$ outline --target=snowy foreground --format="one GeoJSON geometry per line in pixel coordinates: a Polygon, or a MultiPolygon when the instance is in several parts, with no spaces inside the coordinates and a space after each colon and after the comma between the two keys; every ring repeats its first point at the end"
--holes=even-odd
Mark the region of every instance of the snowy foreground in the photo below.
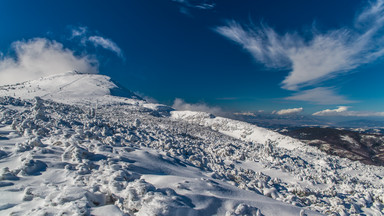
{"type": "Polygon", "coordinates": [[[174,111],[166,106],[148,103],[126,90],[119,88],[105,76],[68,73],[19,84],[0,87],[0,215],[319,215],[323,214],[346,215],[384,215],[384,171],[382,167],[370,166],[326,154],[299,141],[247,123],[213,116],[207,113],[187,111],[174,111]]]}

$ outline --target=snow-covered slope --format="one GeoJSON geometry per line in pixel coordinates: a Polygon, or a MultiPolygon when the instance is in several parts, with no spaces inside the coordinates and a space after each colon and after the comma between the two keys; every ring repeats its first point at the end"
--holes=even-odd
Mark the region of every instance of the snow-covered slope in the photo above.
{"type": "Polygon", "coordinates": [[[53,101],[68,103],[85,103],[94,102],[103,103],[113,101],[119,101],[119,99],[111,96],[115,96],[124,97],[124,99],[142,99],[130,91],[112,82],[110,77],[96,74],[83,74],[75,72],[68,72],[62,74],[54,75],[26,82],[10,85],[0,87],[0,96],[11,96],[17,98],[28,99],[32,99],[37,96],[46,99],[55,100],[53,101]]]}
{"type": "Polygon", "coordinates": [[[280,147],[288,149],[292,149],[300,147],[304,145],[301,141],[282,135],[270,130],[253,125],[248,123],[221,117],[216,117],[211,114],[202,112],[188,111],[171,111],[171,118],[179,120],[183,120],[200,125],[208,127],[214,130],[241,140],[251,142],[261,143],[265,143],[269,140],[274,142],[280,147]]]}
{"type": "Polygon", "coordinates": [[[9,97],[0,97],[0,199],[0,215],[286,215],[355,214],[383,215],[384,187],[384,171],[382,167],[369,166],[325,154],[294,139],[286,137],[271,131],[241,122],[213,116],[205,113],[171,111],[170,107],[148,103],[138,98],[124,98],[113,96],[109,89],[116,87],[106,76],[92,75],[64,74],[65,80],[86,80],[89,85],[83,95],[81,86],[61,83],[62,88],[57,92],[49,92],[57,87],[48,80],[63,80],[60,76],[50,77],[17,85],[1,87],[1,94],[9,97]],[[24,90],[35,85],[32,96],[24,90]],[[64,88],[67,94],[62,93],[64,88]]]}

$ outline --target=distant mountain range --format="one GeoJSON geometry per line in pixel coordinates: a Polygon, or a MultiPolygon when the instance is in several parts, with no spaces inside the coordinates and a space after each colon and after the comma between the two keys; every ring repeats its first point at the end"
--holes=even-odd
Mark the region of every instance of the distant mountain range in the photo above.
{"type": "Polygon", "coordinates": [[[366,130],[375,129],[379,129],[384,128],[384,118],[368,118],[354,117],[334,116],[330,117],[326,116],[322,117],[323,116],[299,115],[280,115],[265,113],[226,113],[224,116],[229,118],[243,121],[257,125],[263,127],[274,129],[280,129],[286,127],[303,127],[310,126],[329,127],[338,128],[336,127],[353,128],[360,128],[366,130]]]}
{"type": "Polygon", "coordinates": [[[278,115],[261,113],[246,113],[244,114],[239,113],[227,115],[230,118],[235,119],[275,130],[280,133],[300,140],[309,145],[314,146],[329,154],[335,155],[368,164],[384,166],[384,121],[369,119],[357,119],[347,120],[351,117],[339,117],[332,119],[329,117],[319,117],[299,115],[278,115]]]}
{"type": "Polygon", "coordinates": [[[286,127],[290,127],[308,125],[327,125],[327,122],[316,117],[311,116],[297,115],[280,115],[264,113],[226,113],[225,117],[238,120],[243,121],[257,125],[261,127],[265,127],[275,129],[286,127]]]}
{"type": "Polygon", "coordinates": [[[292,128],[281,133],[291,137],[302,140],[304,142],[312,146],[315,146],[324,151],[330,154],[351,159],[352,160],[356,160],[366,164],[380,165],[384,166],[384,136],[382,135],[365,133],[341,129],[312,127],[303,127],[301,128],[292,128]]]}

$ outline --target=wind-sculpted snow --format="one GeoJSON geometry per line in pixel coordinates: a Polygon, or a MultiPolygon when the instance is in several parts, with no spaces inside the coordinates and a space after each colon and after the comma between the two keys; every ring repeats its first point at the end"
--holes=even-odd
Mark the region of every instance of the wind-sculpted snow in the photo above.
{"type": "MultiPolygon", "coordinates": [[[[31,215],[49,214],[58,215],[111,215],[111,211],[116,215],[242,215],[246,214],[263,215],[278,215],[280,211],[288,215],[298,215],[301,209],[291,205],[271,200],[252,190],[248,191],[242,190],[235,181],[237,177],[231,164],[224,162],[218,141],[225,145],[241,142],[229,137],[222,137],[215,132],[183,123],[176,123],[167,117],[159,117],[161,111],[151,110],[137,104],[88,106],[82,105],[68,105],[36,98],[32,100],[22,100],[4,96],[1,100],[0,131],[4,139],[0,140],[2,155],[1,162],[0,215],[31,215]],[[205,152],[205,147],[213,149],[205,152]]],[[[268,182],[269,177],[251,172],[248,179],[258,176],[268,182]]],[[[307,214],[315,214],[307,210],[307,214]]]]}
{"type": "Polygon", "coordinates": [[[382,215],[384,206],[384,168],[366,165],[326,154],[296,140],[259,127],[210,115],[206,113],[182,112],[173,112],[165,106],[149,104],[141,100],[115,98],[111,99],[102,103],[90,100],[86,103],[60,103],[42,98],[26,99],[17,99],[13,97],[0,97],[0,194],[0,215],[182,215],[313,215],[322,214],[348,215],[353,214],[382,215]]]}
{"type": "Polygon", "coordinates": [[[220,117],[216,117],[211,114],[206,113],[202,112],[186,111],[172,111],[172,118],[176,119],[185,120],[189,122],[212,128],[214,130],[241,140],[259,143],[264,143],[270,140],[275,142],[279,147],[283,147],[287,149],[293,149],[304,145],[298,140],[290,138],[291,137],[281,135],[273,131],[263,128],[247,123],[235,120],[220,117]]]}
{"type": "Polygon", "coordinates": [[[217,117],[207,113],[186,111],[172,111],[172,118],[207,127],[219,132],[248,142],[248,145],[243,143],[239,146],[222,146],[228,151],[222,150],[227,153],[221,156],[232,155],[227,160],[241,160],[233,163],[235,168],[245,168],[270,174],[270,177],[277,177],[279,187],[265,188],[260,184],[249,187],[250,182],[245,179],[234,180],[243,188],[254,189],[263,194],[273,198],[301,206],[311,206],[313,210],[328,214],[332,212],[345,213],[358,213],[362,212],[376,214],[383,213],[382,204],[384,200],[383,191],[383,179],[384,169],[381,167],[369,166],[336,157],[329,156],[309,146],[305,146],[299,141],[253,125],[238,121],[217,117]],[[377,203],[373,205],[374,197],[377,199],[377,203]],[[283,195],[284,199],[279,199],[279,195],[283,195]],[[370,210],[377,207],[377,211],[370,210]]]}
{"type": "Polygon", "coordinates": [[[123,103],[127,101],[134,101],[130,99],[137,99],[136,102],[140,102],[141,98],[130,91],[112,82],[110,78],[106,76],[94,74],[82,74],[75,72],[66,73],[45,77],[38,80],[27,81],[25,82],[12,85],[0,86],[0,96],[12,96],[16,98],[29,99],[36,97],[53,100],[59,102],[70,104],[79,103],[83,104],[96,102],[100,104],[106,103],[110,103],[113,101],[117,103],[123,103]],[[114,96],[120,96],[118,97],[112,97],[114,96]]]}

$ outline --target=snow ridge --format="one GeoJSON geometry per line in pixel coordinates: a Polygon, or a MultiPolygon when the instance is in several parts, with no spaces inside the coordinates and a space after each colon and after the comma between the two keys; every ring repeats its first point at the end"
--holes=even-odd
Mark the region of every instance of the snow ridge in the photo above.
{"type": "Polygon", "coordinates": [[[276,132],[247,123],[235,120],[227,119],[229,118],[216,117],[211,114],[202,112],[186,111],[171,111],[171,117],[175,119],[179,119],[207,127],[209,127],[214,130],[241,140],[250,142],[263,143],[267,142],[269,140],[273,141],[280,147],[293,150],[292,149],[301,147],[304,145],[301,141],[279,134],[276,132]]]}
{"type": "Polygon", "coordinates": [[[68,104],[81,103],[92,103],[96,101],[99,103],[111,103],[111,101],[117,102],[131,99],[142,100],[141,98],[130,91],[112,82],[109,76],[94,74],[83,74],[76,72],[69,72],[65,73],[41,78],[37,80],[28,81],[12,85],[0,86],[0,96],[12,96],[16,98],[29,99],[33,99],[34,97],[38,97],[68,104]],[[112,97],[114,96],[121,96],[119,97],[112,97]]]}

